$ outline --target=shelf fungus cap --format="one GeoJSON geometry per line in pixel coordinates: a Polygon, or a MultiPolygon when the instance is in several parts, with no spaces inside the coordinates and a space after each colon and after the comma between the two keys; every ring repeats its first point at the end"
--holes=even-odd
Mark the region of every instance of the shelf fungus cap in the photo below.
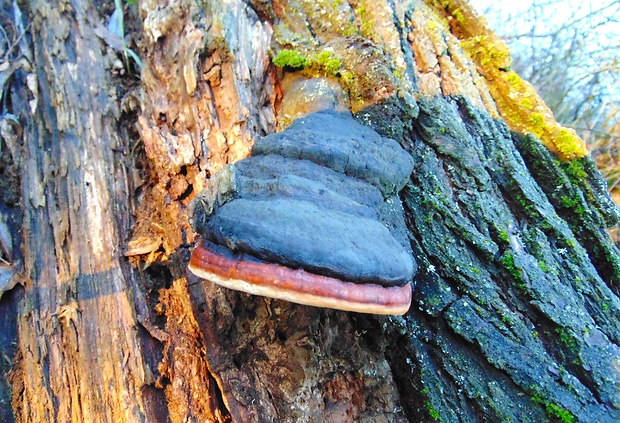
{"type": "Polygon", "coordinates": [[[376,314],[405,314],[409,308],[411,300],[411,282],[417,270],[408,239],[400,200],[394,191],[404,185],[410,168],[402,150],[398,151],[392,142],[346,116],[321,112],[296,121],[288,130],[293,134],[271,138],[269,151],[264,150],[227,168],[222,174],[213,177],[211,186],[197,197],[193,204],[194,228],[202,237],[201,243],[194,249],[188,269],[197,276],[228,288],[307,305],[376,314]],[[369,167],[372,177],[361,172],[361,164],[356,164],[364,157],[377,165],[369,167]],[[289,148],[294,135],[303,154],[291,154],[289,148]],[[335,157],[351,164],[342,168],[333,165],[335,157]],[[339,128],[334,137],[324,130],[327,125],[339,128]],[[387,165],[389,154],[398,158],[387,165]],[[366,152],[360,153],[357,149],[363,145],[366,152]]]}

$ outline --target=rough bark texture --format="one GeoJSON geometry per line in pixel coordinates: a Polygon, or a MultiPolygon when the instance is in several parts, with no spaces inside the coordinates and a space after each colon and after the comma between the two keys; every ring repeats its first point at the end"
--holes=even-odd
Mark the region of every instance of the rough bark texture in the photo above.
{"type": "Polygon", "coordinates": [[[619,254],[603,230],[619,218],[589,157],[581,157],[582,146],[558,127],[528,87],[505,68],[505,52],[462,1],[233,1],[148,0],[124,7],[125,29],[139,44],[129,43],[144,63],[139,81],[131,76],[136,67],[123,53],[123,42],[106,26],[115,6],[103,2],[33,0],[19,5],[0,1],[4,31],[13,35],[14,48],[1,59],[2,109],[2,226],[10,232],[14,248],[8,251],[2,231],[2,260],[18,271],[21,286],[2,296],[2,354],[13,360],[10,384],[0,380],[0,418],[25,422],[345,421],[390,422],[564,421],[613,422],[620,421],[620,343],[619,254]],[[186,276],[187,255],[196,239],[186,214],[189,202],[222,166],[247,156],[254,141],[321,105],[314,102],[313,89],[299,89],[298,80],[322,77],[335,93],[334,101],[354,111],[359,121],[398,141],[412,156],[416,166],[402,195],[413,253],[420,266],[411,311],[401,318],[376,317],[309,307],[237,293],[186,276]],[[305,58],[303,65],[282,59],[278,69],[270,60],[285,48],[305,58]]]}
{"type": "Polygon", "coordinates": [[[160,400],[148,387],[155,381],[146,360],[157,361],[138,325],[137,308],[141,303],[138,273],[123,258],[123,248],[130,231],[133,191],[127,172],[132,167],[126,131],[119,128],[120,107],[111,72],[111,56],[96,34],[103,27],[93,6],[81,2],[28,2],[24,18],[29,29],[19,47],[29,62],[15,77],[28,84],[15,84],[16,90],[10,93],[11,111],[18,116],[22,131],[10,150],[20,170],[22,218],[20,254],[25,290],[18,307],[18,353],[13,381],[13,407],[17,421],[133,421],[149,418],[160,400]]]}

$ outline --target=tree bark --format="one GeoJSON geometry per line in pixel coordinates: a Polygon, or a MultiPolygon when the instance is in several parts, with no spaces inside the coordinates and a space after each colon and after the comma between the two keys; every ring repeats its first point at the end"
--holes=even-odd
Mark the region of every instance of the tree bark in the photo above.
{"type": "Polygon", "coordinates": [[[123,6],[124,33],[117,35],[109,24],[115,5],[75,0],[58,2],[35,0],[22,4],[1,2],[4,28],[15,47],[3,58],[2,148],[3,196],[0,212],[16,248],[1,256],[17,273],[20,286],[3,295],[0,304],[6,317],[2,352],[13,359],[10,383],[0,384],[3,421],[34,422],[158,422],[214,421],[401,422],[554,421],[613,422],[620,420],[620,298],[620,255],[604,230],[620,218],[580,140],[557,124],[533,89],[510,71],[507,50],[463,1],[232,1],[146,0],[123,6]],[[254,141],[321,105],[311,102],[313,92],[292,90],[300,80],[321,78],[338,91],[338,104],[352,110],[359,121],[398,141],[415,159],[415,170],[401,195],[415,259],[419,264],[411,310],[403,317],[381,317],[303,306],[231,291],[187,275],[188,255],[197,238],[188,218],[188,204],[223,166],[248,156],[254,141]],[[304,57],[304,66],[271,63],[284,48],[304,57]],[[138,73],[128,47],[140,55],[142,70],[138,73]]]}

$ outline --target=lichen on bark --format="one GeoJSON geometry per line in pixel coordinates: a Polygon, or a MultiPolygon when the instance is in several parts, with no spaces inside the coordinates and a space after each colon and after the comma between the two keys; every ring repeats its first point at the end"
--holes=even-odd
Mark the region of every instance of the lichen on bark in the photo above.
{"type": "Polygon", "coordinates": [[[537,137],[552,151],[564,160],[578,159],[588,154],[585,144],[573,129],[563,127],[555,120],[551,111],[537,94],[533,86],[522,79],[517,73],[510,69],[511,60],[509,48],[486,24],[465,0],[433,0],[431,3],[441,18],[441,22],[448,27],[461,41],[461,47],[475,63],[478,71],[483,76],[501,117],[512,130],[524,134],[531,134],[537,137]]]}

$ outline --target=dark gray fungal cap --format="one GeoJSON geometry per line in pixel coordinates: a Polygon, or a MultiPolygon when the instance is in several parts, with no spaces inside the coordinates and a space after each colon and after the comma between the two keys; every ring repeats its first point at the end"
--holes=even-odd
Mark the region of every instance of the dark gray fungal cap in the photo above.
{"type": "Polygon", "coordinates": [[[280,263],[292,268],[303,267],[311,272],[346,280],[387,285],[401,285],[411,280],[413,273],[413,265],[410,256],[394,238],[386,227],[377,220],[319,207],[311,202],[292,199],[279,198],[266,200],[253,200],[239,199],[224,205],[207,225],[212,241],[261,258],[266,261],[280,263]]]}
{"type": "Polygon", "coordinates": [[[257,141],[252,150],[252,155],[277,154],[284,157],[295,159],[304,159],[344,174],[367,182],[375,186],[387,197],[397,194],[405,185],[413,169],[412,157],[394,140],[382,137],[372,129],[355,121],[349,115],[333,112],[319,112],[298,119],[287,129],[279,133],[269,135],[257,141]]]}
{"type": "Polygon", "coordinates": [[[371,283],[386,286],[401,286],[411,281],[417,268],[411,254],[400,200],[396,194],[407,182],[413,166],[411,158],[395,141],[383,138],[370,128],[358,123],[348,116],[330,112],[320,112],[298,119],[286,130],[257,141],[253,150],[253,156],[227,168],[212,179],[210,187],[198,196],[194,203],[194,222],[196,230],[206,239],[235,251],[246,253],[265,261],[357,283],[371,283]]]}

